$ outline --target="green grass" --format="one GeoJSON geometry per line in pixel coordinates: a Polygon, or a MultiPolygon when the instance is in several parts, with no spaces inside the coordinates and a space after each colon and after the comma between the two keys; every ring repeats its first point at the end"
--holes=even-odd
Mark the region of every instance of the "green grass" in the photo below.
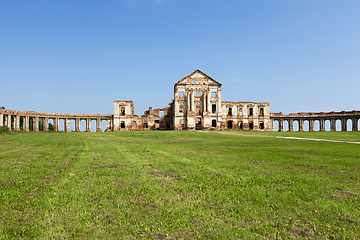
{"type": "Polygon", "coordinates": [[[238,131],[206,132],[171,131],[140,131],[135,132],[79,133],[14,133],[0,136],[0,239],[25,238],[47,239],[54,238],[104,239],[108,238],[133,239],[141,238],[158,239],[186,239],[203,238],[226,239],[242,238],[251,239],[266,238],[353,239],[360,238],[360,145],[356,144],[274,138],[274,136],[291,136],[360,141],[359,132],[335,133],[286,133],[238,131]]]}

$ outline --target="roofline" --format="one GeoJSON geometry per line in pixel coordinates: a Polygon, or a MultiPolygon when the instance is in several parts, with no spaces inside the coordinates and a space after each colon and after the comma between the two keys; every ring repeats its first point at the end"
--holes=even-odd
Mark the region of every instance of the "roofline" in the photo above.
{"type": "Polygon", "coordinates": [[[212,78],[200,70],[198,69],[195,70],[195,71],[188,75],[182,78],[182,79],[175,83],[175,85],[180,85],[180,83],[178,83],[190,76],[196,73],[200,73],[204,75],[208,78],[216,83],[221,86],[222,86],[222,84],[212,78]]]}

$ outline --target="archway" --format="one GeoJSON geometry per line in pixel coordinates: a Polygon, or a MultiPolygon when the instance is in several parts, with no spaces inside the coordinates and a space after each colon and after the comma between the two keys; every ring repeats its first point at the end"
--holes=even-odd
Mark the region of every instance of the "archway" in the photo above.
{"type": "Polygon", "coordinates": [[[196,128],[194,129],[199,130],[203,129],[202,128],[201,124],[202,126],[201,118],[197,118],[196,123],[196,128]]]}
{"type": "Polygon", "coordinates": [[[107,121],[109,120],[102,120],[101,123],[101,130],[103,131],[107,131],[109,122],[107,121]]]}
{"type": "Polygon", "coordinates": [[[94,119],[92,120],[91,121],[91,132],[96,132],[97,130],[97,123],[96,125],[97,121],[94,119]]]}
{"type": "Polygon", "coordinates": [[[81,119],[80,122],[80,131],[86,132],[86,120],[85,119],[81,119]]]}
{"type": "Polygon", "coordinates": [[[304,129],[302,130],[306,131],[310,131],[309,122],[308,120],[304,120],[304,129]]]}
{"type": "Polygon", "coordinates": [[[253,130],[254,126],[253,122],[249,122],[249,130],[253,130]]]}
{"type": "Polygon", "coordinates": [[[299,121],[298,120],[294,120],[293,125],[293,130],[295,131],[299,131],[299,121]]]}
{"type": "Polygon", "coordinates": [[[336,130],[337,131],[341,131],[341,120],[339,119],[337,119],[335,124],[336,130]]]}
{"type": "Polygon", "coordinates": [[[65,131],[64,124],[65,124],[65,120],[61,118],[60,120],[59,118],[59,132],[64,131],[65,131]]]}
{"type": "Polygon", "coordinates": [[[243,128],[243,123],[244,122],[240,121],[238,127],[239,130],[242,130],[243,128]]]}
{"type": "Polygon", "coordinates": [[[352,131],[353,122],[352,119],[348,119],[347,122],[347,131],[352,131]]]}
{"type": "Polygon", "coordinates": [[[227,127],[228,129],[232,129],[233,125],[233,121],[229,120],[227,123],[227,127]]]}
{"type": "Polygon", "coordinates": [[[75,124],[75,119],[70,119],[69,122],[69,131],[71,132],[75,132],[76,131],[75,124]]]}
{"type": "Polygon", "coordinates": [[[48,130],[50,131],[54,131],[54,119],[50,118],[48,122],[48,130]]]}
{"type": "Polygon", "coordinates": [[[284,132],[287,131],[289,131],[289,121],[288,120],[284,120],[283,125],[284,125],[283,128],[284,132]]]}
{"type": "Polygon", "coordinates": [[[320,131],[320,121],[319,120],[315,120],[314,123],[314,131],[320,131]]]}
{"type": "Polygon", "coordinates": [[[325,120],[325,131],[331,131],[331,124],[330,120],[325,120]]]}
{"type": "Polygon", "coordinates": [[[274,131],[279,131],[279,121],[278,120],[274,120],[274,131]]]}

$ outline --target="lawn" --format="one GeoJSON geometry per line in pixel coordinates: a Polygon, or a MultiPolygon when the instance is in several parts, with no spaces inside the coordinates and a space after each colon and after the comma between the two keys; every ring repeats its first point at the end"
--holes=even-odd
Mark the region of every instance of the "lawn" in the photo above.
{"type": "Polygon", "coordinates": [[[155,239],[187,239],[204,238],[225,239],[244,238],[249,239],[268,238],[278,239],[306,238],[311,239],[344,238],[355,239],[360,237],[360,145],[351,143],[314,141],[278,138],[274,136],[292,136],[353,141],[360,141],[359,132],[307,133],[288,133],[237,131],[206,132],[198,131],[139,131],[135,132],[79,133],[13,133],[0,136],[0,239],[25,238],[48,239],[74,238],[83,239],[136,239],[140,238],[155,239]]]}

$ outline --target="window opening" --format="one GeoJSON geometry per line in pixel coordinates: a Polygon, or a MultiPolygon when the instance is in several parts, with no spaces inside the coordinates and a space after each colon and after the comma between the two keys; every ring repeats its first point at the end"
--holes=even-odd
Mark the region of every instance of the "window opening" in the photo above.
{"type": "Polygon", "coordinates": [[[125,115],[125,107],[120,107],[120,115],[123,116],[125,115]]]}
{"type": "Polygon", "coordinates": [[[196,111],[197,115],[201,115],[201,107],[200,103],[196,103],[196,111]]]}
{"type": "Polygon", "coordinates": [[[264,129],[264,122],[260,122],[260,129],[264,129]]]}
{"type": "Polygon", "coordinates": [[[144,126],[143,126],[146,130],[148,128],[148,124],[146,120],[144,123],[144,126]]]}
{"type": "Polygon", "coordinates": [[[216,92],[212,92],[212,97],[216,97],[216,92]]]}
{"type": "Polygon", "coordinates": [[[196,92],[195,95],[196,97],[200,97],[201,96],[200,92],[196,92]]]}
{"type": "Polygon", "coordinates": [[[123,121],[121,121],[121,127],[122,129],[125,128],[125,122],[123,121]]]}
{"type": "Polygon", "coordinates": [[[193,84],[197,83],[196,82],[194,78],[193,80],[193,84]]]}
{"type": "Polygon", "coordinates": [[[155,123],[160,123],[160,121],[159,120],[155,120],[155,123]]]}
{"type": "Polygon", "coordinates": [[[253,108],[249,108],[249,116],[253,116],[253,108]]]}
{"type": "Polygon", "coordinates": [[[264,116],[264,108],[260,108],[260,116],[264,116]]]}
{"type": "Polygon", "coordinates": [[[212,113],[216,113],[216,104],[212,104],[212,113]]]}
{"type": "Polygon", "coordinates": [[[253,130],[253,122],[250,122],[249,125],[249,129],[252,130],[253,130]]]}
{"type": "Polygon", "coordinates": [[[230,106],[228,109],[228,115],[232,115],[232,108],[230,106]]]}
{"type": "Polygon", "coordinates": [[[216,127],[216,120],[212,120],[212,127],[216,127]]]}
{"type": "Polygon", "coordinates": [[[179,97],[184,97],[184,92],[179,92],[179,97]]]}
{"type": "Polygon", "coordinates": [[[161,117],[164,116],[164,110],[160,110],[159,113],[160,118],[161,117]]]}
{"type": "Polygon", "coordinates": [[[239,129],[241,129],[242,131],[243,127],[243,123],[241,122],[239,122],[239,129]]]}

